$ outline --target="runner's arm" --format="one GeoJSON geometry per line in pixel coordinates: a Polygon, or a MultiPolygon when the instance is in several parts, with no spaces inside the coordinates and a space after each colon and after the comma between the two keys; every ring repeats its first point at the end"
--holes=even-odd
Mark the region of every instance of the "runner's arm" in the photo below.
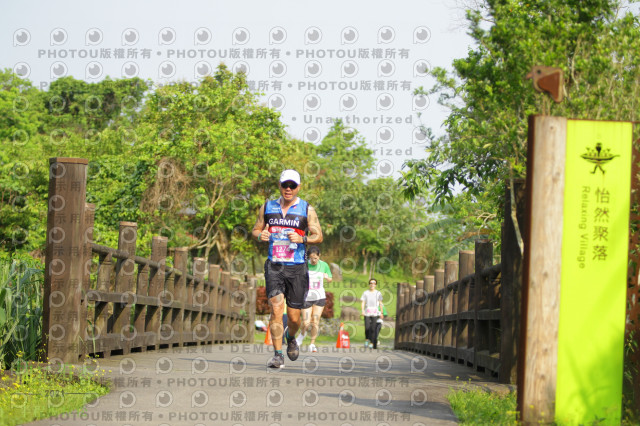
{"type": "Polygon", "coordinates": [[[307,243],[312,244],[320,244],[323,240],[323,236],[321,228],[316,211],[312,206],[309,206],[308,213],[308,226],[307,243]]]}
{"type": "Polygon", "coordinates": [[[252,231],[252,236],[255,240],[262,241],[269,241],[269,236],[268,227],[265,227],[264,214],[265,204],[263,204],[260,209],[258,215],[256,222],[252,231]]]}

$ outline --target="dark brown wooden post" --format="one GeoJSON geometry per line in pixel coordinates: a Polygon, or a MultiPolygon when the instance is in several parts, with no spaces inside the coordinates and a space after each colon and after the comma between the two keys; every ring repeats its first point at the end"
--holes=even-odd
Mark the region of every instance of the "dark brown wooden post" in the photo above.
{"type": "Polygon", "coordinates": [[[247,287],[248,295],[248,317],[249,337],[249,343],[254,343],[254,332],[253,332],[255,320],[256,310],[257,290],[257,286],[258,282],[257,278],[252,276],[248,280],[248,289],[247,287]]]}
{"type": "Polygon", "coordinates": [[[160,294],[164,289],[164,284],[166,260],[167,246],[168,238],[160,236],[154,236],[152,239],[152,247],[151,260],[160,264],[161,268],[151,268],[149,287],[149,296],[157,299],[157,306],[149,306],[147,312],[148,317],[146,331],[153,333],[153,339],[150,346],[154,346],[154,349],[158,349],[160,344],[164,343],[160,335],[161,315],[161,307],[160,294]]]}
{"type": "Polygon", "coordinates": [[[421,322],[413,326],[414,340],[418,345],[418,351],[423,349],[424,338],[426,334],[426,323],[423,314],[423,308],[426,303],[426,293],[424,287],[424,280],[416,280],[414,307],[413,305],[414,319],[421,322]]]}
{"type": "Polygon", "coordinates": [[[398,302],[397,321],[396,327],[398,336],[398,344],[400,348],[403,348],[405,342],[404,337],[405,315],[404,310],[405,304],[405,300],[404,283],[397,283],[398,298],[398,302]]]}
{"type": "Polygon", "coordinates": [[[95,211],[95,204],[89,203],[85,203],[84,230],[83,257],[84,263],[83,282],[82,306],[80,311],[81,315],[80,320],[81,336],[84,343],[81,347],[80,353],[80,357],[84,358],[89,352],[89,346],[87,345],[91,330],[88,326],[88,319],[94,320],[94,305],[91,306],[91,312],[89,315],[89,304],[87,295],[91,288],[90,276],[92,268],[92,256],[93,230],[95,211]]]}
{"type": "Polygon", "coordinates": [[[221,330],[223,334],[223,339],[225,343],[230,343],[230,319],[229,315],[231,311],[230,306],[230,299],[231,279],[229,271],[222,271],[221,274],[221,280],[223,291],[221,310],[223,313],[221,324],[221,330]]]}
{"type": "Polygon", "coordinates": [[[209,265],[209,271],[208,278],[209,282],[212,287],[211,300],[210,305],[213,309],[213,314],[210,319],[209,324],[209,328],[212,334],[212,339],[214,342],[218,340],[217,334],[218,334],[220,326],[219,324],[218,309],[220,294],[220,265],[209,265]]]}
{"type": "Polygon", "coordinates": [[[174,256],[174,268],[182,273],[178,276],[174,283],[174,300],[178,303],[173,310],[172,326],[177,336],[176,342],[180,347],[184,346],[184,318],[185,312],[184,308],[186,300],[186,286],[188,270],[188,247],[179,247],[175,249],[174,256]]]}
{"type": "MultiPolygon", "coordinates": [[[[434,291],[434,275],[428,275],[424,277],[424,283],[426,296],[426,300],[423,307],[423,318],[427,319],[431,319],[433,315],[432,313],[433,309],[434,291]]],[[[427,344],[426,349],[426,353],[433,353],[432,345],[431,344],[433,329],[434,328],[432,323],[426,320],[427,329],[424,341],[427,344]]]]}
{"type": "MultiPolygon", "coordinates": [[[[500,300],[501,320],[500,326],[501,334],[500,363],[499,380],[503,383],[510,383],[515,384],[517,380],[517,367],[518,349],[520,345],[520,329],[522,281],[522,256],[516,232],[516,224],[512,221],[511,202],[511,191],[507,184],[505,191],[504,221],[502,230],[501,259],[501,296],[500,300]]],[[[524,180],[516,180],[514,184],[514,194],[516,205],[515,209],[518,229],[522,231],[527,228],[524,222],[525,200],[525,185],[524,180]]]]}
{"type": "Polygon", "coordinates": [[[129,255],[127,259],[118,259],[115,270],[115,291],[119,293],[124,293],[120,303],[114,303],[114,333],[120,336],[120,343],[122,348],[123,354],[129,354],[131,345],[130,345],[132,334],[130,327],[130,312],[131,306],[134,302],[134,281],[136,269],[135,258],[137,235],[137,224],[133,222],[120,222],[118,246],[119,250],[126,251],[129,255]]]}
{"type": "Polygon", "coordinates": [[[493,245],[489,240],[484,239],[475,241],[475,275],[474,304],[476,309],[474,339],[474,356],[476,367],[478,367],[478,353],[486,351],[488,356],[489,344],[489,321],[481,319],[479,311],[488,309],[488,305],[486,295],[489,284],[490,277],[482,275],[482,271],[492,266],[493,258],[493,245]]]}
{"type": "Polygon", "coordinates": [[[403,295],[404,305],[403,311],[404,313],[403,340],[405,343],[405,348],[407,342],[410,342],[411,336],[411,328],[409,324],[411,320],[411,288],[410,284],[405,282],[403,285],[403,289],[404,297],[403,295]]]}
{"type": "Polygon", "coordinates": [[[456,357],[454,335],[455,337],[455,318],[451,317],[456,313],[457,308],[454,303],[454,290],[446,287],[458,280],[458,261],[445,261],[444,280],[444,304],[445,302],[444,311],[445,319],[444,323],[443,338],[444,352],[445,356],[451,359],[456,357]]]}
{"type": "MultiPolygon", "coordinates": [[[[112,310],[109,302],[101,300],[94,302],[94,317],[88,335],[89,339],[88,343],[92,353],[103,353],[111,348],[106,344],[104,340],[99,340],[100,337],[111,333],[112,319],[112,310]]],[[[113,291],[113,275],[115,262],[111,254],[100,253],[98,261],[98,268],[96,282],[96,289],[99,294],[105,294],[113,291]]],[[[109,353],[104,354],[109,356],[109,353]]]]}
{"type": "Polygon", "coordinates": [[[443,301],[444,291],[444,269],[437,269],[435,272],[435,283],[436,299],[434,309],[434,316],[437,321],[433,324],[434,328],[434,340],[432,343],[436,346],[435,351],[435,355],[442,358],[443,354],[443,331],[444,323],[443,319],[444,313],[444,305],[443,301]]]}
{"type": "Polygon", "coordinates": [[[408,317],[409,321],[414,321],[417,319],[415,315],[415,310],[414,308],[416,304],[415,300],[416,294],[416,287],[407,283],[408,292],[409,292],[407,303],[407,307],[408,317]]]}
{"type": "Polygon", "coordinates": [[[396,322],[395,326],[394,345],[394,349],[400,349],[399,343],[401,342],[400,337],[401,315],[402,304],[401,299],[402,291],[400,283],[396,283],[396,316],[395,320],[396,322]]]}
{"type": "Polygon", "coordinates": [[[193,264],[193,283],[194,281],[192,298],[188,302],[194,306],[194,310],[192,313],[192,321],[191,328],[193,335],[192,340],[199,343],[205,340],[208,336],[206,324],[203,327],[202,320],[202,309],[206,302],[206,293],[204,287],[204,278],[208,268],[207,260],[203,258],[195,258],[193,264]]]}
{"type": "Polygon", "coordinates": [[[84,273],[84,254],[82,249],[84,245],[87,160],[78,158],[50,158],[50,164],[45,269],[45,279],[43,317],[43,340],[47,356],[51,359],[57,358],[65,362],[77,362],[81,353],[81,332],[85,328],[80,323],[82,304],[82,296],[84,273]]]}
{"type": "Polygon", "coordinates": [[[458,318],[456,328],[456,342],[457,356],[458,360],[464,359],[466,362],[470,362],[471,358],[468,351],[469,347],[469,298],[470,280],[462,280],[473,274],[475,263],[475,253],[472,251],[459,251],[459,274],[458,297],[458,307],[457,305],[458,318]]]}
{"type": "MultiPolygon", "coordinates": [[[[134,310],[134,322],[135,332],[138,336],[134,344],[137,350],[144,352],[147,350],[147,346],[152,345],[155,338],[156,337],[146,330],[147,313],[149,309],[145,303],[136,303],[134,310]]],[[[150,268],[147,263],[139,265],[138,270],[136,290],[136,296],[146,297],[148,295],[150,268]]]]}

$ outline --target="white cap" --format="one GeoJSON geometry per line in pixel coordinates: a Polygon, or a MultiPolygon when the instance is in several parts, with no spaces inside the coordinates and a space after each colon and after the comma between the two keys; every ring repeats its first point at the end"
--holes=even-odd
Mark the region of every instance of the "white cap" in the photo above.
{"type": "Polygon", "coordinates": [[[280,182],[282,183],[286,181],[292,181],[299,185],[301,180],[300,181],[300,176],[298,172],[290,169],[288,170],[283,171],[280,177],[280,182]]]}

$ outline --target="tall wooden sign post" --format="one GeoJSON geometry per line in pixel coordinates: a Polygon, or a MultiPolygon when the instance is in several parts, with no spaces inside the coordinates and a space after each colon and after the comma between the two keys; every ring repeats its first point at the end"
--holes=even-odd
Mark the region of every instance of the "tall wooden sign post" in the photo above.
{"type": "Polygon", "coordinates": [[[589,423],[602,418],[608,424],[619,424],[621,414],[630,192],[632,136],[632,123],[572,120],[561,117],[533,116],[529,120],[528,170],[527,179],[528,194],[523,279],[523,311],[521,335],[524,346],[519,353],[518,404],[522,420],[528,424],[543,422],[576,423],[589,423]]]}

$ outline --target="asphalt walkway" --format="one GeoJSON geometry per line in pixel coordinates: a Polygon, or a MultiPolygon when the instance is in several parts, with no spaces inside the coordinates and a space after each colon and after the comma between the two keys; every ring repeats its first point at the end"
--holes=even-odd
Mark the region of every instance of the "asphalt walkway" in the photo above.
{"type": "Polygon", "coordinates": [[[403,351],[365,349],[361,345],[347,349],[319,345],[317,353],[308,353],[304,344],[298,361],[292,362],[285,356],[285,367],[280,370],[267,369],[266,364],[272,353],[272,347],[259,344],[196,346],[139,353],[99,360],[99,367],[113,383],[111,392],[89,404],[84,413],[73,413],[31,423],[37,425],[278,425],[404,425],[411,426],[456,424],[457,420],[445,397],[451,388],[461,388],[470,378],[475,384],[498,389],[507,389],[494,380],[461,365],[403,351]]]}

